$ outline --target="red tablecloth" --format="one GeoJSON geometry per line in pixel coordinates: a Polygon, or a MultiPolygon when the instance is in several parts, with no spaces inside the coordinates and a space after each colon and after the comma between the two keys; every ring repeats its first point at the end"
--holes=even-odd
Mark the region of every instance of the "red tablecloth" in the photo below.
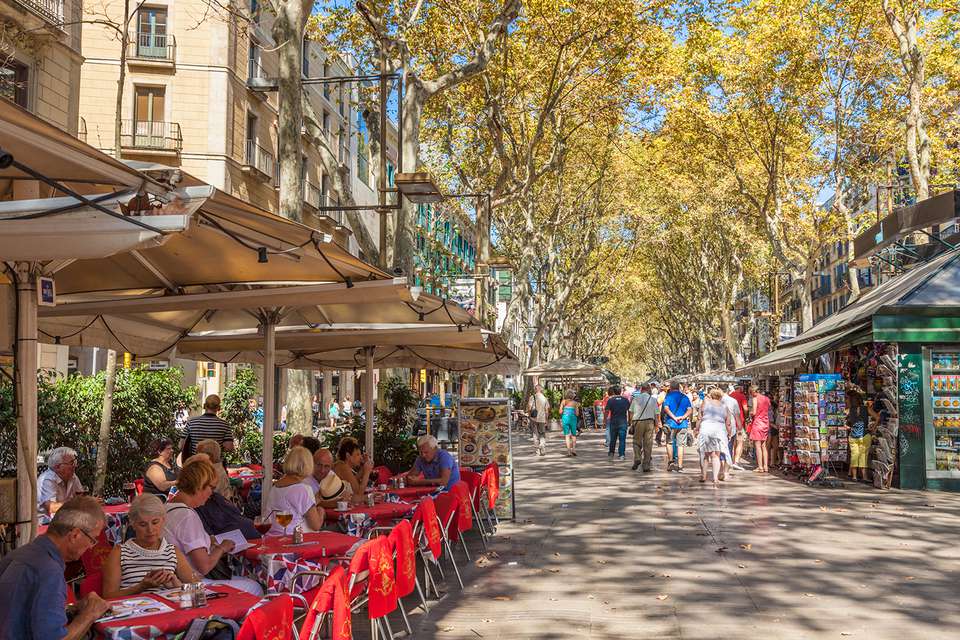
{"type": "Polygon", "coordinates": [[[291,536],[272,536],[259,540],[251,540],[256,546],[244,550],[242,554],[247,560],[256,561],[263,555],[270,554],[292,554],[304,559],[315,559],[345,554],[351,548],[362,539],[357,537],[330,531],[304,533],[304,544],[293,545],[291,536]]]}
{"type": "Polygon", "coordinates": [[[210,600],[205,607],[180,609],[179,604],[151,594],[143,594],[137,597],[150,597],[169,606],[174,607],[174,611],[151,615],[122,619],[95,624],[93,628],[100,638],[131,638],[155,640],[168,637],[185,630],[195,618],[219,616],[236,620],[243,620],[250,608],[259,603],[260,597],[226,586],[218,585],[206,587],[213,591],[227,593],[226,597],[210,600]]]}
{"type": "Polygon", "coordinates": [[[361,505],[356,506],[346,511],[339,511],[335,509],[325,509],[326,518],[331,521],[342,520],[348,518],[349,514],[360,513],[368,514],[372,519],[378,522],[383,522],[401,518],[405,516],[413,509],[415,505],[411,503],[405,502],[396,503],[384,502],[373,506],[361,505]]]}

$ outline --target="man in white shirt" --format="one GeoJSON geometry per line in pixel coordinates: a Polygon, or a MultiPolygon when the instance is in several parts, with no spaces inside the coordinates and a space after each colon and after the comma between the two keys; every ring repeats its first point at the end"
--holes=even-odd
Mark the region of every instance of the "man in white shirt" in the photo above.
{"type": "Polygon", "coordinates": [[[650,472],[652,468],[652,456],[654,435],[659,426],[659,406],[656,398],[651,394],[651,388],[649,384],[643,384],[639,389],[639,393],[634,394],[629,408],[633,434],[634,461],[631,470],[635,470],[642,465],[643,472],[650,472]]]}
{"type": "Polygon", "coordinates": [[[338,501],[351,501],[352,493],[350,485],[343,482],[333,470],[334,460],[330,449],[319,449],[314,455],[314,473],[304,478],[303,483],[309,486],[315,495],[318,507],[325,508],[336,508],[338,501]]]}
{"type": "Polygon", "coordinates": [[[77,465],[77,452],[67,447],[61,447],[52,450],[48,455],[47,462],[48,468],[38,478],[38,510],[42,513],[49,514],[50,503],[53,502],[62,504],[77,495],[85,493],[86,490],[75,473],[77,465]]]}
{"type": "MultiPolygon", "coordinates": [[[[725,392],[721,399],[723,404],[727,410],[727,429],[728,443],[743,429],[743,421],[742,414],[738,401],[725,392]]],[[[722,476],[728,475],[731,468],[742,469],[739,465],[735,465],[731,455],[723,455],[722,453],[721,458],[722,465],[721,472],[722,476]]],[[[727,448],[728,454],[732,453],[729,445],[727,448]]]]}
{"type": "Polygon", "coordinates": [[[546,426],[549,418],[550,404],[544,393],[541,385],[536,385],[534,394],[531,398],[529,404],[531,416],[531,429],[533,433],[533,442],[537,449],[540,456],[545,455],[546,435],[546,426]]]}

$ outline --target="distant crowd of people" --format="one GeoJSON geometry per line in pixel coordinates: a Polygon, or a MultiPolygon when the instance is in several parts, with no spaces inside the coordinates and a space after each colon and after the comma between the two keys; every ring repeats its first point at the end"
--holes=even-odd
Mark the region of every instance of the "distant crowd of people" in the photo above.
{"type": "MultiPolygon", "coordinates": [[[[667,472],[684,473],[684,448],[695,445],[698,456],[701,482],[712,481],[715,486],[729,478],[732,470],[744,471],[741,463],[750,442],[756,464],[754,473],[768,473],[771,464],[777,464],[779,455],[774,404],[757,386],[739,384],[699,388],[672,381],[662,389],[650,382],[624,388],[612,385],[598,403],[603,419],[597,421],[598,426],[606,430],[605,443],[609,460],[625,461],[627,436],[632,435],[633,461],[632,470],[653,471],[654,446],[663,446],[667,472]]],[[[533,439],[538,455],[545,455],[551,404],[542,387],[537,385],[527,405],[533,439]]],[[[583,410],[573,390],[566,390],[559,405],[560,421],[567,455],[576,457],[576,446],[583,410]]]]}

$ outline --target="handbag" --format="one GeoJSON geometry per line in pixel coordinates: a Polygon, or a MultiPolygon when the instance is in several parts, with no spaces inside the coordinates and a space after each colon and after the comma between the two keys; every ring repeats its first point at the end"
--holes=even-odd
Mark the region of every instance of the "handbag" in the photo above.
{"type": "Polygon", "coordinates": [[[239,633],[239,627],[235,621],[217,616],[213,616],[209,618],[202,618],[194,619],[186,631],[176,636],[177,640],[235,640],[239,633]]]}
{"type": "Polygon", "coordinates": [[[538,412],[536,408],[532,408],[530,412],[530,418],[535,418],[538,416],[538,412]]]}

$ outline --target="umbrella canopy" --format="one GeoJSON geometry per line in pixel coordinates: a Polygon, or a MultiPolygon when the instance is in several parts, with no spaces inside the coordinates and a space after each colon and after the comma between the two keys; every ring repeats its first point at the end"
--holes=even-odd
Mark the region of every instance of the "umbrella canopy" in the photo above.
{"type": "Polygon", "coordinates": [[[604,377],[604,371],[601,367],[568,358],[558,358],[550,362],[529,368],[524,371],[525,376],[547,379],[556,378],[591,378],[604,377]]]}
{"type": "MultiPolygon", "coordinates": [[[[515,374],[520,364],[498,334],[473,327],[450,325],[361,325],[345,326],[333,325],[314,329],[307,327],[287,327],[276,330],[277,362],[279,366],[301,369],[366,370],[370,355],[372,368],[422,368],[461,372],[500,374],[515,374]]],[[[192,335],[180,341],[177,352],[184,357],[223,362],[262,362],[264,354],[259,348],[262,341],[246,332],[235,332],[230,334],[210,335],[192,335]]]]}

